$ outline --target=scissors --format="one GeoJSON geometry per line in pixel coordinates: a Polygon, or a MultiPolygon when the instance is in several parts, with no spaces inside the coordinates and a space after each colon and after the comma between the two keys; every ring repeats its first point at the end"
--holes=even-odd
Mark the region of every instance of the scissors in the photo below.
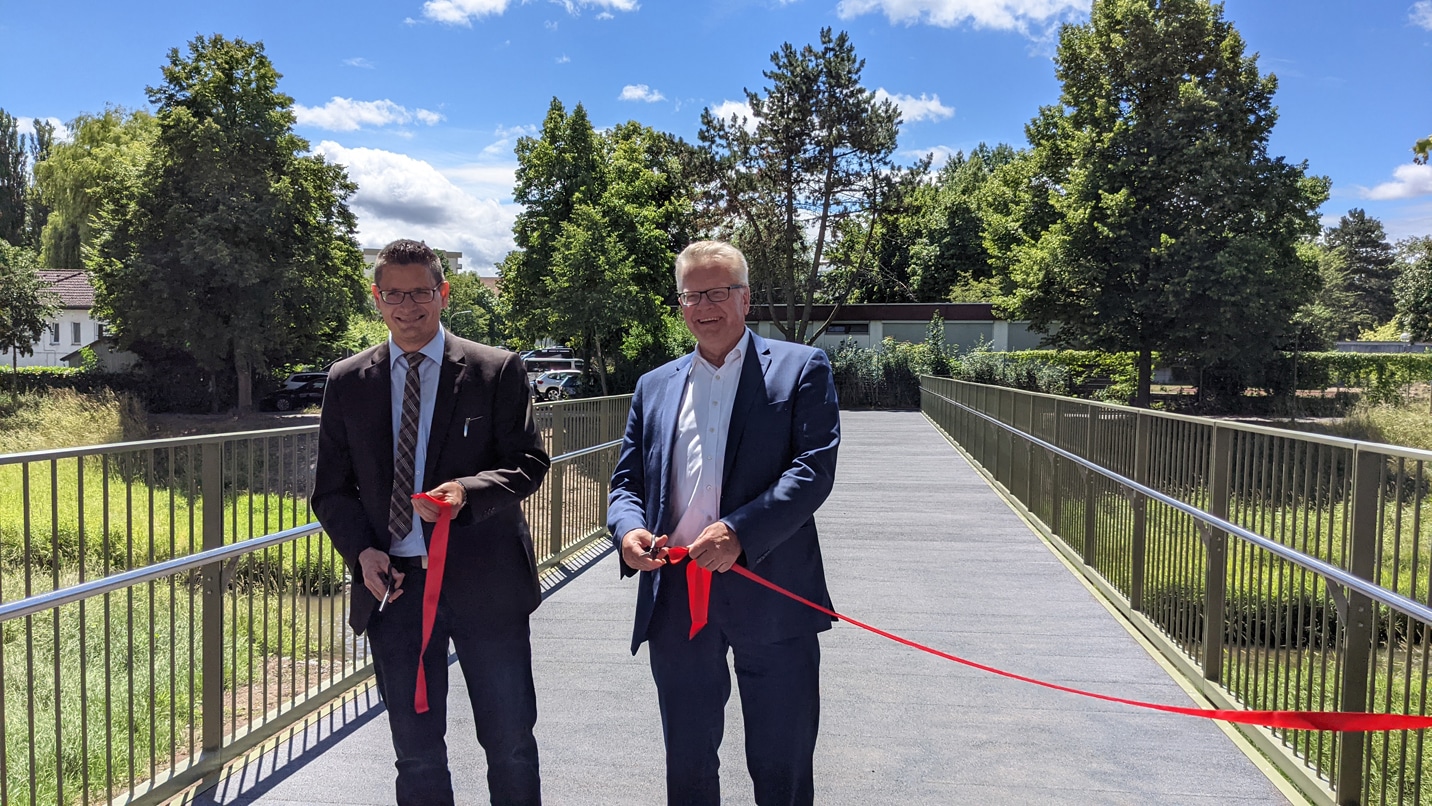
{"type": "Polygon", "coordinates": [[[645,556],[653,559],[657,559],[657,553],[664,547],[658,547],[656,539],[653,539],[652,544],[646,549],[645,556]]]}
{"type": "Polygon", "coordinates": [[[395,590],[394,579],[389,573],[385,572],[382,575],[386,588],[384,595],[378,607],[378,612],[382,612],[388,602],[393,591],[395,590]]]}

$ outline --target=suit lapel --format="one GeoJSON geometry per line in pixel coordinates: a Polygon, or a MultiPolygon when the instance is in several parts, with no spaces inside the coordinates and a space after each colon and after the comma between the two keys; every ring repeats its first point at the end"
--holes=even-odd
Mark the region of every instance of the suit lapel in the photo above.
{"type": "Polygon", "coordinates": [[[764,375],[771,362],[769,350],[762,339],[751,332],[746,343],[746,352],[743,358],[741,375],[732,408],[723,461],[723,480],[731,477],[734,462],[739,444],[755,401],[765,397],[764,375]]]}
{"type": "Polygon", "coordinates": [[[377,463],[380,479],[384,489],[392,489],[394,467],[393,456],[394,452],[392,418],[392,400],[390,355],[388,343],[384,341],[374,352],[370,363],[360,371],[363,389],[359,398],[372,408],[371,419],[379,425],[373,431],[376,455],[381,458],[377,463]]]}
{"type": "Polygon", "coordinates": [[[446,436],[455,407],[457,391],[467,371],[465,356],[453,334],[446,334],[444,345],[444,359],[441,366],[426,455],[424,472],[425,486],[430,488],[435,486],[436,470],[442,449],[448,442],[446,436]]]}
{"type": "Polygon", "coordinates": [[[664,528],[669,506],[672,458],[676,445],[676,427],[685,387],[693,359],[692,354],[688,354],[678,362],[670,374],[662,382],[656,391],[660,398],[651,402],[650,409],[659,413],[655,433],[662,441],[659,488],[661,492],[657,517],[659,534],[670,530],[664,528]]]}

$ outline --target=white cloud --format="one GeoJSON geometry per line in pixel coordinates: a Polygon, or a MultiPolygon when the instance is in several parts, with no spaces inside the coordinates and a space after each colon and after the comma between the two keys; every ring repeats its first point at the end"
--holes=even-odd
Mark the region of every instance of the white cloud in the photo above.
{"type": "Polygon", "coordinates": [[[626,12],[631,12],[639,9],[639,4],[634,0],[551,0],[554,4],[562,6],[567,10],[569,14],[578,15],[583,7],[594,7],[604,9],[598,16],[600,20],[603,14],[610,18],[609,9],[626,12]]]}
{"type": "Polygon", "coordinates": [[[367,126],[404,125],[416,121],[428,125],[434,125],[444,119],[441,114],[430,110],[418,109],[412,111],[387,99],[372,101],[360,101],[334,96],[325,106],[309,107],[295,103],[294,108],[297,123],[334,131],[354,131],[367,126]]]}
{"type": "Polygon", "coordinates": [[[555,60],[557,64],[565,64],[570,62],[570,58],[564,54],[555,60]]]}
{"type": "Polygon", "coordinates": [[[847,19],[874,12],[883,12],[890,22],[909,25],[924,23],[941,27],[954,27],[968,22],[975,27],[1026,32],[1032,26],[1043,27],[1088,11],[1091,0],[840,0],[836,11],[841,18],[847,19]]]}
{"type": "Polygon", "coordinates": [[[472,19],[495,14],[501,15],[509,5],[509,0],[427,0],[423,6],[423,17],[446,24],[470,26],[472,19]]]}
{"type": "Polygon", "coordinates": [[[559,26],[558,22],[549,20],[544,22],[544,26],[547,30],[556,32],[559,26]]]}
{"type": "Polygon", "coordinates": [[[604,11],[598,14],[594,17],[598,20],[609,20],[614,19],[614,15],[609,12],[604,11]]]}
{"type": "Polygon", "coordinates": [[[619,96],[619,100],[626,101],[640,101],[650,103],[659,102],[665,100],[665,96],[645,84],[625,85],[619,96]]]}
{"type": "MultiPolygon", "coordinates": [[[[54,127],[54,137],[56,142],[67,143],[73,139],[73,134],[60,118],[52,117],[42,119],[54,127]]],[[[29,117],[15,117],[18,134],[23,135],[33,135],[35,118],[29,117]]]]}
{"type": "Polygon", "coordinates": [[[374,69],[374,64],[364,57],[355,57],[353,58],[343,60],[343,64],[346,66],[355,67],[366,69],[374,69]]]}
{"type": "MultiPolygon", "coordinates": [[[[499,139],[490,144],[483,149],[482,154],[487,157],[493,157],[498,155],[511,153],[512,147],[513,138],[536,135],[539,131],[538,127],[534,125],[520,126],[509,128],[498,126],[494,133],[499,139]]],[[[512,183],[508,182],[509,189],[512,183]]]]}
{"type": "Polygon", "coordinates": [[[943,145],[937,145],[929,148],[903,150],[899,153],[914,160],[932,156],[931,170],[938,170],[942,167],[954,156],[960,153],[959,149],[943,145]]]}
{"type": "Polygon", "coordinates": [[[1432,30],[1432,0],[1419,0],[1419,2],[1414,3],[1409,11],[1409,21],[1414,24],[1425,29],[1432,30]]]}
{"type": "MultiPolygon", "coordinates": [[[[314,149],[333,162],[344,165],[358,189],[348,203],[358,219],[360,244],[374,248],[398,238],[418,238],[437,248],[463,252],[464,265],[492,275],[494,266],[514,247],[511,229],[520,207],[499,200],[510,195],[515,166],[494,166],[484,182],[476,182],[483,195],[475,195],[426,162],[404,154],[371,148],[346,148],[335,142],[323,141],[314,149]]],[[[474,176],[471,170],[457,169],[454,174],[474,176]]]]}
{"type": "Polygon", "coordinates": [[[729,122],[733,116],[744,120],[743,125],[747,131],[754,132],[757,127],[757,120],[748,102],[725,100],[718,104],[707,107],[712,115],[719,120],[729,122]]]}
{"type": "Polygon", "coordinates": [[[1397,167],[1394,171],[1394,179],[1370,189],[1360,189],[1360,195],[1366,198],[1376,200],[1405,199],[1428,195],[1432,195],[1432,165],[1406,164],[1397,167]]]}
{"type": "Polygon", "coordinates": [[[876,101],[891,100],[900,108],[903,120],[908,123],[924,120],[940,120],[953,117],[955,110],[942,104],[937,95],[928,97],[923,92],[919,98],[908,95],[898,95],[889,93],[882,87],[875,92],[876,101]]]}

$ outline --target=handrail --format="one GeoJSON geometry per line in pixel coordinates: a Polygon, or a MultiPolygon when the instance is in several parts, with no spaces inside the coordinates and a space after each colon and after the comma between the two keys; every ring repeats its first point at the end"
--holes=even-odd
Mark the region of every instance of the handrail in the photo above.
{"type": "Polygon", "coordinates": [[[183,446],[208,444],[235,440],[292,436],[317,432],[318,425],[305,425],[280,428],[233,432],[103,444],[5,454],[0,454],[0,465],[40,462],[79,457],[105,452],[110,453],[124,451],[148,451],[183,446]]]}
{"type": "MultiPolygon", "coordinates": [[[[322,531],[321,523],[313,522],[298,527],[142,567],[0,605],[0,623],[20,618],[67,604],[118,590],[133,585],[169,576],[265,549],[322,531]]],[[[619,446],[623,441],[618,439],[587,448],[563,454],[552,459],[552,463],[570,461],[619,446]]]]}
{"type": "MultiPolygon", "coordinates": [[[[1026,440],[1165,505],[1176,509],[1206,524],[1265,549],[1300,567],[1334,581],[1404,614],[1425,622],[1432,622],[1432,609],[1409,598],[1366,581],[1332,565],[1282,545],[1099,465],[998,420],[926,387],[924,391],[1026,440]]],[[[1370,443],[1355,443],[1354,450],[1370,443]]]]}
{"type": "Polygon", "coordinates": [[[302,526],[138,568],[42,594],[0,605],[0,623],[20,618],[80,600],[115,591],[126,587],[209,565],[282,544],[322,531],[321,525],[315,522],[302,526]]]}

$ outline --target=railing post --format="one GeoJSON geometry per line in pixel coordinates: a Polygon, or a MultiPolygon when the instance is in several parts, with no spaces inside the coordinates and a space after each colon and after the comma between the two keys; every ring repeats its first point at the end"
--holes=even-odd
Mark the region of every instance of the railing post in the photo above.
{"type": "MultiPolygon", "coordinates": [[[[1085,488],[1084,537],[1084,563],[1094,567],[1097,543],[1097,513],[1096,484],[1097,474],[1086,468],[1084,472],[1085,488]]],[[[1092,461],[1095,442],[1095,431],[1097,420],[1097,408],[1085,403],[1086,421],[1086,442],[1084,456],[1086,460],[1092,461]]]]}
{"type": "MultiPolygon", "coordinates": [[[[204,567],[202,574],[202,683],[201,700],[202,722],[202,756],[216,764],[220,761],[223,738],[223,584],[221,563],[213,563],[204,567]]],[[[203,507],[202,524],[202,548],[206,550],[223,547],[224,500],[222,467],[223,447],[222,442],[205,442],[201,450],[200,499],[203,507]]]]}
{"type": "MultiPolygon", "coordinates": [[[[1131,583],[1129,596],[1131,609],[1137,612],[1143,609],[1147,546],[1147,498],[1141,493],[1136,493],[1132,501],[1133,529],[1131,551],[1131,583]]],[[[1152,420],[1150,416],[1140,412],[1137,416],[1136,425],[1133,479],[1141,485],[1149,486],[1150,439],[1152,420]]]]}
{"type": "MultiPolygon", "coordinates": [[[[1207,539],[1206,554],[1202,665],[1205,679],[1217,683],[1221,681],[1223,663],[1227,565],[1226,551],[1227,533],[1221,530],[1209,528],[1203,531],[1207,539]]],[[[1226,521],[1229,511],[1233,431],[1214,425],[1211,446],[1209,493],[1209,513],[1226,521]]]]}
{"type": "MultiPolygon", "coordinates": [[[[547,476],[546,484],[549,489],[550,519],[549,553],[553,556],[559,556],[563,549],[563,531],[562,527],[563,513],[564,474],[565,466],[554,461],[547,476]]],[[[551,435],[551,458],[554,459],[565,452],[565,437],[567,413],[565,404],[558,402],[551,405],[552,418],[551,435]]]]}
{"type": "MultiPolygon", "coordinates": [[[[1372,581],[1376,562],[1379,494],[1382,485],[1385,459],[1382,454],[1354,447],[1353,452],[1352,506],[1349,560],[1349,572],[1362,579],[1372,581]]],[[[1339,711],[1368,711],[1369,678],[1375,639],[1373,602],[1365,595],[1349,590],[1343,632],[1343,662],[1339,711]]],[[[1363,785],[1362,777],[1366,750],[1365,734],[1358,732],[1339,733],[1339,753],[1335,784],[1338,805],[1349,806],[1360,803],[1363,785]]]]}
{"type": "MultiPolygon", "coordinates": [[[[1054,453],[1051,458],[1052,462],[1052,498],[1050,531],[1063,540],[1064,529],[1062,522],[1062,468],[1062,457],[1054,453]]],[[[1054,420],[1051,443],[1057,447],[1062,447],[1060,440],[1062,416],[1062,408],[1060,399],[1056,398],[1054,402],[1054,420]]]]}

